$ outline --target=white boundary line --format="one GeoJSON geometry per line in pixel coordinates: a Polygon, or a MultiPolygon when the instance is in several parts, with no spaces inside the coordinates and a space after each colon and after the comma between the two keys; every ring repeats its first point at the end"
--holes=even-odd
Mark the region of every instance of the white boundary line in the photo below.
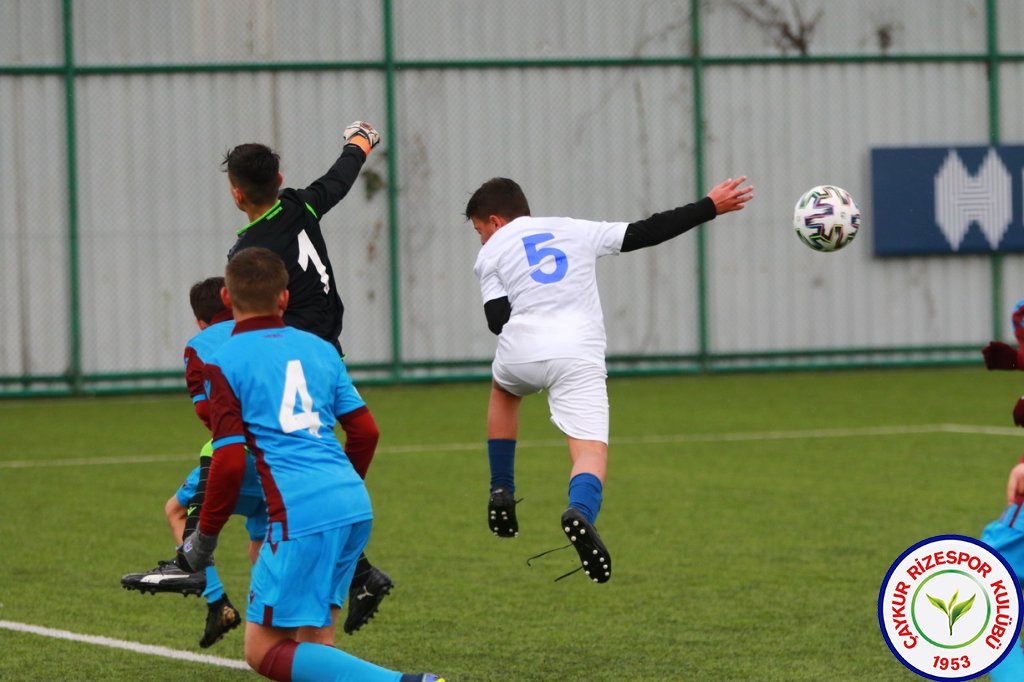
{"type": "Polygon", "coordinates": [[[250,666],[243,661],[236,660],[172,649],[166,647],[143,644],[100,636],[83,635],[67,631],[2,620],[0,620],[0,628],[54,638],[74,641],[120,649],[142,654],[159,656],[179,660],[201,663],[242,670],[249,670],[250,666]]]}
{"type": "MultiPolygon", "coordinates": [[[[925,425],[774,431],[695,434],[675,434],[612,438],[611,445],[625,445],[732,442],[867,437],[945,433],[967,435],[981,435],[1015,437],[1024,436],[1024,430],[1014,427],[954,424],[925,425]]],[[[70,458],[50,460],[0,460],[0,469],[152,463],[196,460],[197,454],[153,455],[70,458]]],[[[484,441],[467,443],[418,444],[399,446],[383,446],[376,451],[381,454],[392,454],[484,450],[484,441]]],[[[565,440],[528,440],[517,443],[519,448],[535,448],[564,447],[565,440]]]]}

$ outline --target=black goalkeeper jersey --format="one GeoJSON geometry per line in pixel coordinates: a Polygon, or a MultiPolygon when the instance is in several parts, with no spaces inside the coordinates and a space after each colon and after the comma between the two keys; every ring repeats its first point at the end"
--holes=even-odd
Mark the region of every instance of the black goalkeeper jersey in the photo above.
{"type": "Polygon", "coordinates": [[[264,247],[276,252],[283,260],[289,272],[289,303],[283,317],[287,325],[312,333],[336,346],[342,329],[344,308],[320,226],[320,218],[340,201],[350,189],[367,157],[359,146],[351,144],[345,146],[340,156],[326,173],[304,189],[283,188],[276,204],[263,215],[238,232],[238,239],[227,255],[229,260],[238,250],[250,247],[264,247]]]}

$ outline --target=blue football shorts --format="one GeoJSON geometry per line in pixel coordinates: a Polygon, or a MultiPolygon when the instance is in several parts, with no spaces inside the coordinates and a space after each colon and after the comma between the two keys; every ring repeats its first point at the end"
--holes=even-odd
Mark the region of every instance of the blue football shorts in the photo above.
{"type": "Polygon", "coordinates": [[[268,626],[290,628],[303,626],[324,627],[332,623],[331,606],[343,606],[358,559],[369,539],[372,521],[367,520],[333,529],[277,542],[265,541],[251,573],[250,594],[246,617],[248,621],[268,626]]]}
{"type": "Polygon", "coordinates": [[[1019,504],[1010,504],[999,518],[988,524],[983,531],[980,539],[998,552],[1009,564],[1019,581],[1024,578],[1024,511],[1019,504]]]}
{"type": "MultiPolygon", "coordinates": [[[[262,490],[252,457],[247,455],[247,462],[245,474],[236,505],[232,513],[246,518],[245,525],[251,541],[261,541],[266,537],[268,522],[267,508],[262,494],[262,490]]],[[[200,470],[196,466],[175,494],[179,504],[186,508],[196,491],[198,483],[200,470]]]]}

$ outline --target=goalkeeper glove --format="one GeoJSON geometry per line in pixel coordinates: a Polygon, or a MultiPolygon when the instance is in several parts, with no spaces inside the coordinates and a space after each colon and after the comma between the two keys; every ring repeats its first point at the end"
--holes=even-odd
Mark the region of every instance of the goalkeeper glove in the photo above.
{"type": "Polygon", "coordinates": [[[990,370],[1009,370],[1018,369],[1018,350],[1005,343],[997,341],[992,341],[981,351],[983,355],[986,367],[990,370]]]}
{"type": "Polygon", "coordinates": [[[180,568],[187,572],[194,573],[202,570],[212,564],[212,555],[218,540],[218,535],[206,536],[199,529],[185,538],[182,544],[178,549],[177,561],[180,568]]]}
{"type": "Polygon", "coordinates": [[[355,144],[361,147],[366,154],[380,143],[380,134],[372,125],[364,121],[355,121],[347,126],[342,133],[346,143],[355,144]]]}

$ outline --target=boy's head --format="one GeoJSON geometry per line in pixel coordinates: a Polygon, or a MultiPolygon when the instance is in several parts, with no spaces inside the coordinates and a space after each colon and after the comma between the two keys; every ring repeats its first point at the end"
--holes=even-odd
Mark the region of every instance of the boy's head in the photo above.
{"type": "Polygon", "coordinates": [[[473,194],[466,205],[465,215],[473,224],[481,239],[481,244],[485,243],[498,228],[517,218],[530,215],[529,204],[521,187],[512,179],[497,177],[484,182],[473,194]]]}
{"type": "Polygon", "coordinates": [[[245,201],[254,206],[265,206],[275,202],[282,182],[282,177],[279,171],[279,155],[265,145],[257,143],[247,143],[236,146],[225,155],[222,166],[228,176],[235,202],[241,208],[245,201]]]}
{"type": "Polygon", "coordinates": [[[221,290],[224,286],[224,277],[216,276],[194,283],[190,290],[189,297],[191,306],[195,319],[204,327],[209,325],[214,317],[226,309],[221,297],[221,290]]]}
{"type": "Polygon", "coordinates": [[[286,308],[288,300],[288,272],[282,259],[271,250],[260,247],[250,247],[238,251],[229,261],[225,269],[226,303],[232,306],[236,319],[241,315],[249,316],[279,314],[286,308]]]}
{"type": "Polygon", "coordinates": [[[1024,349],[1024,300],[1019,300],[1015,306],[1011,318],[1014,330],[1015,336],[1021,349],[1024,349]]]}

